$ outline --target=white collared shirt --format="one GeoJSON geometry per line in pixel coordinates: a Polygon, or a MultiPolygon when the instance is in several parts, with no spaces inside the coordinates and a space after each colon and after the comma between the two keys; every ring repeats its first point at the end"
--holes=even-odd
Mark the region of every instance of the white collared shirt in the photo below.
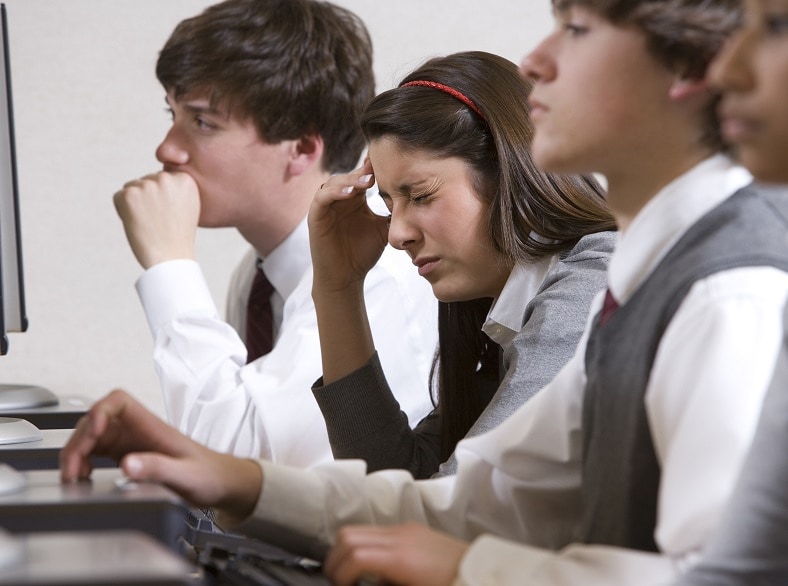
{"type": "MultiPolygon", "coordinates": [[[[306,219],[263,262],[263,269],[275,289],[272,299],[275,340],[274,350],[246,365],[246,348],[238,332],[244,333],[247,300],[256,268],[256,254],[252,249],[235,271],[228,295],[228,323],[220,318],[197,262],[186,260],[169,261],[149,268],[136,284],[154,339],[154,361],[163,392],[168,420],[187,435],[216,450],[246,457],[263,457],[299,467],[333,459],[324,422],[310,387],[322,373],[316,318],[311,294],[312,276],[306,219]]],[[[432,409],[427,382],[437,339],[437,303],[428,283],[420,277],[406,254],[387,247],[380,260],[365,278],[365,299],[373,334],[391,388],[410,421],[417,422],[432,409]]]]}
{"type": "MultiPolygon", "coordinates": [[[[505,422],[489,433],[460,442],[456,452],[460,467],[456,476],[415,482],[403,471],[386,471],[365,476],[363,463],[351,461],[326,464],[307,471],[295,471],[262,461],[265,483],[249,528],[272,523],[327,540],[345,523],[392,523],[415,519],[473,542],[462,561],[456,584],[490,585],[507,584],[599,586],[665,584],[704,546],[717,523],[750,442],[782,340],[782,309],[788,296],[788,274],[770,267],[746,267],[719,272],[694,283],[661,339],[646,393],[646,407],[654,445],[662,471],[655,536],[660,555],[609,547],[570,544],[579,513],[586,336],[581,340],[576,354],[554,380],[505,422]]],[[[731,195],[748,177],[723,157],[713,157],[670,184],[636,217],[616,248],[611,265],[610,284],[624,301],[645,278],[664,253],[701,215],[731,195]]],[[[600,293],[590,311],[592,317],[603,304],[600,293]]]]}
{"type": "Polygon", "coordinates": [[[536,261],[527,263],[523,262],[515,264],[499,296],[494,300],[482,329],[491,340],[503,347],[508,346],[522,328],[527,306],[535,296],[542,285],[547,274],[558,260],[558,255],[548,255],[536,261]]]}

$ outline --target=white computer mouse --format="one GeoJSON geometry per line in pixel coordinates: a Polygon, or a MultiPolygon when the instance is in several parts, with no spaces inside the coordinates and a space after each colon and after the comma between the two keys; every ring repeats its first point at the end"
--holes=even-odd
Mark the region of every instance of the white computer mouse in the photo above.
{"type": "Polygon", "coordinates": [[[8,417],[0,417],[0,445],[18,444],[32,442],[42,440],[43,436],[37,426],[23,419],[8,417]]]}
{"type": "Polygon", "coordinates": [[[0,496],[6,495],[21,491],[27,485],[26,477],[23,473],[16,470],[8,464],[0,463],[0,496]]]}

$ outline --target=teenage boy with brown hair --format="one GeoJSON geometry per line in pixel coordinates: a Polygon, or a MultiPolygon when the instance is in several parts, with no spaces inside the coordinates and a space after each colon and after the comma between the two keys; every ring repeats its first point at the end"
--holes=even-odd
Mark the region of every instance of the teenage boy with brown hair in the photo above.
{"type": "MultiPolygon", "coordinates": [[[[167,450],[165,456],[134,454],[122,463],[136,478],[156,478],[187,492],[176,471],[202,471],[219,480],[214,492],[186,493],[192,499],[218,503],[241,530],[288,538],[288,546],[333,545],[325,569],[335,583],[348,585],[369,574],[397,584],[519,584],[596,586],[666,584],[691,563],[717,525],[747,450],[783,338],[782,309],[788,294],[788,262],[783,251],[788,224],[788,197],[751,186],[751,176],[724,156],[714,117],[714,99],[703,79],[709,62],[739,21],[739,3],[734,0],[555,0],[556,29],[525,59],[522,70],[536,82],[531,101],[536,130],[533,151],[536,162],[550,172],[601,172],[608,180],[609,203],[623,232],[609,269],[609,293],[598,298],[576,355],[550,384],[494,431],[459,443],[457,476],[416,482],[399,470],[366,475],[360,462],[338,462],[303,471],[265,462],[240,461],[183,446],[167,450]],[[405,521],[419,522],[395,527],[351,526],[359,523],[391,525],[405,521]]],[[[63,479],[77,478],[90,451],[119,454],[148,449],[178,435],[154,422],[122,394],[108,397],[91,415],[96,432],[79,431],[64,452],[63,479]],[[116,443],[103,426],[122,413],[130,443],[116,443]]]]}
{"type": "MultiPolygon", "coordinates": [[[[311,295],[312,271],[306,216],[313,194],[330,175],[355,168],[365,144],[356,118],[374,94],[371,40],[359,17],[337,5],[315,0],[227,0],[179,23],[160,53],[156,69],[172,114],[172,127],[155,153],[164,171],[127,184],[114,198],[133,251],[145,271],[136,284],[154,339],[154,359],[169,420],[186,434],[214,449],[248,457],[263,457],[303,467],[332,458],[324,422],[310,388],[322,371],[315,311],[311,295]],[[228,292],[227,322],[220,318],[194,255],[194,236],[198,227],[234,227],[252,245],[236,270],[228,292]]],[[[389,248],[365,281],[365,296],[373,332],[396,397],[413,425],[432,409],[427,382],[437,339],[437,304],[428,285],[418,274],[407,257],[389,248]]]]}

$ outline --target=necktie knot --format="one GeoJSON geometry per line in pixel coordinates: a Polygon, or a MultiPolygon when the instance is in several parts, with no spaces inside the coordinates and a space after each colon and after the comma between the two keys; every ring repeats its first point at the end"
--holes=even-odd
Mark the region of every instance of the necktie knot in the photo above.
{"type": "Polygon", "coordinates": [[[619,306],[609,289],[607,289],[602,309],[600,313],[599,326],[604,326],[619,306]]]}

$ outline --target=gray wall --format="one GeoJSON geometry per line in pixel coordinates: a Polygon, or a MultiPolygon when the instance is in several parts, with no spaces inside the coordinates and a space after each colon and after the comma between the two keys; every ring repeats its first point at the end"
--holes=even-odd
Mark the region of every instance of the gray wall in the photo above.
{"type": "MultiPolygon", "coordinates": [[[[0,382],[44,384],[61,396],[78,394],[97,399],[116,386],[131,391],[156,412],[163,412],[151,356],[151,337],[133,285],[141,272],[127,245],[112,204],[112,195],[125,181],[159,169],[152,152],[168,127],[162,92],[153,73],[157,52],[176,23],[212,3],[205,0],[5,0],[9,17],[11,65],[14,89],[18,162],[29,332],[10,335],[10,353],[0,359],[0,382]]],[[[370,0],[337,0],[365,19],[375,44],[378,90],[387,89],[426,57],[477,48],[497,53],[516,62],[551,26],[549,0],[397,0],[389,3],[370,0]]],[[[197,253],[218,305],[223,308],[227,277],[246,246],[232,229],[199,231],[197,253]]]]}

